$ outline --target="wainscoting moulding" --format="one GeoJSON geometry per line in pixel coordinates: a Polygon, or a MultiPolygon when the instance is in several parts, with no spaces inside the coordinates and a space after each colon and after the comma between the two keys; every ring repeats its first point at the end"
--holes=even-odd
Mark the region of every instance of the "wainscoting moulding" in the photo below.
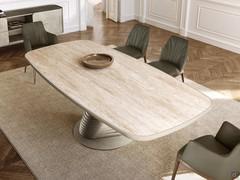
{"type": "MultiPolygon", "coordinates": [[[[206,8],[214,13],[218,12],[222,14],[238,17],[240,21],[240,10],[239,12],[240,2],[236,3],[236,5],[232,4],[231,3],[226,1],[210,0],[195,0],[195,2],[199,2],[195,8],[197,8],[197,12],[193,12],[198,14],[197,15],[197,19],[194,20],[194,24],[188,24],[187,31],[187,37],[188,37],[214,45],[218,47],[232,51],[237,53],[240,54],[240,38],[235,35],[230,31],[222,32],[218,31],[212,27],[202,27],[200,24],[201,21],[204,21],[204,19],[201,19],[201,11],[205,8],[206,10],[206,8]],[[235,12],[234,12],[229,9],[235,10],[235,12]]],[[[233,26],[239,26],[239,24],[237,24],[233,26]]],[[[217,19],[221,21],[221,18],[217,19]]]]}
{"type": "MultiPolygon", "coordinates": [[[[180,22],[178,26],[174,26],[171,22],[167,23],[164,21],[160,21],[159,22],[160,18],[156,19],[149,18],[147,13],[148,11],[147,7],[148,7],[147,3],[152,0],[137,0],[134,2],[139,3],[137,7],[139,7],[138,14],[136,14],[136,19],[141,22],[145,23],[171,31],[179,34],[183,36],[188,37],[207,43],[211,44],[215,46],[229,50],[240,54],[240,39],[236,38],[235,36],[231,36],[228,32],[224,33],[220,33],[208,30],[208,32],[205,28],[205,31],[198,26],[199,19],[194,19],[194,24],[190,24],[192,16],[191,9],[192,11],[192,4],[195,2],[199,2],[199,6],[201,6],[201,3],[208,3],[212,6],[222,6],[222,8],[233,8],[239,11],[240,5],[240,1],[236,0],[182,0],[180,6],[181,13],[180,18],[180,22]],[[189,28],[195,25],[195,30],[189,28]]],[[[198,11],[193,13],[199,13],[198,11]]]]}

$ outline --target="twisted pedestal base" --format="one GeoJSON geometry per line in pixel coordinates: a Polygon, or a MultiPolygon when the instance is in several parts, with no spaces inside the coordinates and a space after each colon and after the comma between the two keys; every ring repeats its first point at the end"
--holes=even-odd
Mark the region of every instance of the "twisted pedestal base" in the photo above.
{"type": "Polygon", "coordinates": [[[128,144],[132,142],[133,141],[129,139],[114,130],[106,125],[102,123],[90,115],[89,113],[85,112],[82,118],[79,122],[77,122],[73,130],[74,137],[83,145],[89,148],[99,150],[113,150],[128,144]]]}

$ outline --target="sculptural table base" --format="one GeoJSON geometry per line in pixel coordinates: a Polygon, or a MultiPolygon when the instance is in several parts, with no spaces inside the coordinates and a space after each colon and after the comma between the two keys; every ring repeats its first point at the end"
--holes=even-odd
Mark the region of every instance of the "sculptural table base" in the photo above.
{"type": "Polygon", "coordinates": [[[85,112],[82,118],[79,122],[77,122],[73,130],[74,137],[83,145],[89,148],[99,150],[112,150],[123,146],[128,144],[132,142],[133,141],[129,139],[99,121],[90,115],[89,113],[85,112]]]}

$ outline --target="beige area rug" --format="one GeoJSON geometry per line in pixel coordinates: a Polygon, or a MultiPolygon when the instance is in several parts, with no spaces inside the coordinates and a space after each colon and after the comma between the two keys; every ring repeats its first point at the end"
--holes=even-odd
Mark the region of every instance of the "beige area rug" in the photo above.
{"type": "Polygon", "coordinates": [[[80,145],[72,136],[72,129],[75,124],[81,117],[82,110],[48,84],[48,83],[38,76],[37,81],[37,85],[33,85],[32,80],[32,71],[29,69],[25,75],[22,68],[16,70],[0,73],[0,127],[13,145],[38,179],[45,180],[155,180],[159,180],[162,175],[172,171],[177,151],[180,148],[191,139],[207,134],[215,134],[219,128],[223,121],[229,121],[240,127],[240,117],[239,119],[240,105],[238,102],[227,99],[222,95],[210,90],[191,81],[187,80],[187,84],[198,89],[212,98],[213,102],[213,106],[212,110],[202,117],[195,123],[175,133],[150,142],[134,142],[129,145],[113,151],[106,152],[91,150],[80,145]]]}

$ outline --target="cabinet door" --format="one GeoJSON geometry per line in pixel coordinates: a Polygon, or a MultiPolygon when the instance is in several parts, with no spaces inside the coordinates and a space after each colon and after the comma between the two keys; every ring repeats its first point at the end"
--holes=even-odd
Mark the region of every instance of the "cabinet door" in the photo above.
{"type": "Polygon", "coordinates": [[[33,15],[33,20],[34,22],[38,21],[42,21],[46,30],[49,32],[56,34],[59,34],[63,32],[63,20],[62,9],[58,9],[58,10],[47,11],[35,13],[33,15]]]}
{"type": "Polygon", "coordinates": [[[9,39],[8,32],[0,32],[0,47],[4,46],[9,45],[9,39]]]}
{"type": "Polygon", "coordinates": [[[7,32],[8,31],[7,18],[0,18],[0,33],[3,32],[7,32]]]}

